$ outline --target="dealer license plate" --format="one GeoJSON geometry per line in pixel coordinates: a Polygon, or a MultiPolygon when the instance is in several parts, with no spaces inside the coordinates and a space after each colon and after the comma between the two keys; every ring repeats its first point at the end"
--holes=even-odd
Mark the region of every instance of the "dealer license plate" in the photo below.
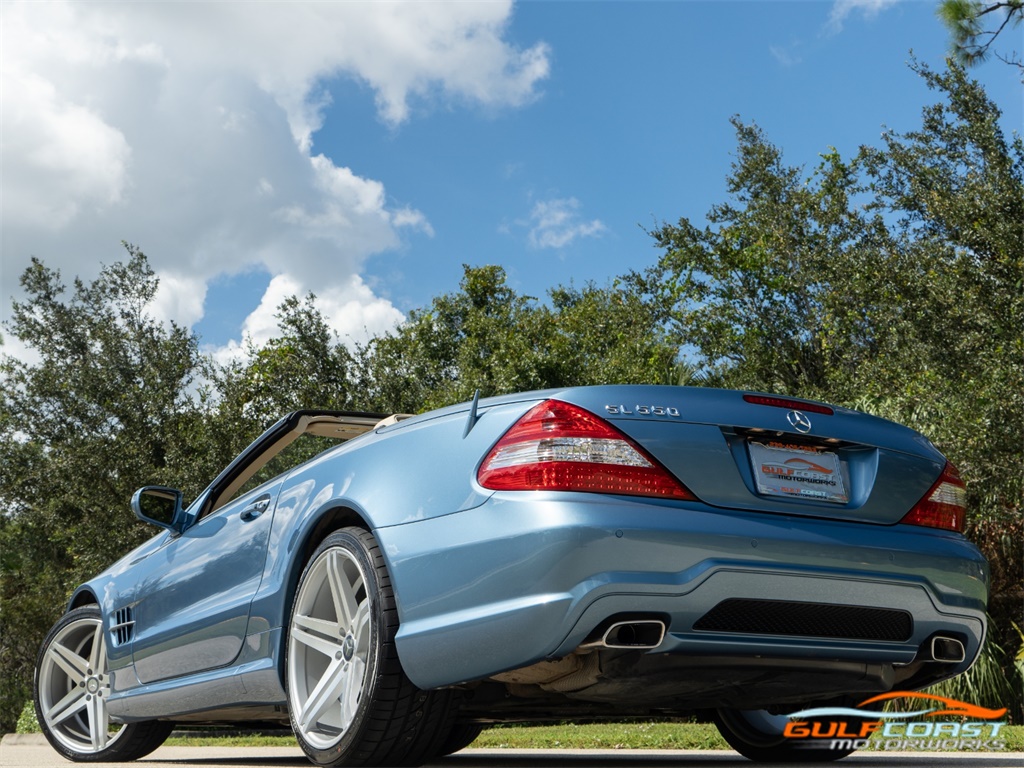
{"type": "Polygon", "coordinates": [[[748,442],[749,450],[757,491],[764,495],[798,498],[844,504],[849,501],[842,477],[839,458],[836,453],[814,447],[783,443],[748,442]]]}

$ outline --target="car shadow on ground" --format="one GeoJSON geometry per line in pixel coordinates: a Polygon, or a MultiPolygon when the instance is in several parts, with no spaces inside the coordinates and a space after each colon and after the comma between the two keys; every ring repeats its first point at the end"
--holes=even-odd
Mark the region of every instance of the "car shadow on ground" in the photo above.
{"type": "MultiPolygon", "coordinates": [[[[661,766],[674,765],[696,768],[707,766],[722,768],[752,766],[756,765],[733,752],[723,751],[712,754],[706,752],[686,753],[675,751],[663,753],[652,751],[619,755],[596,751],[584,754],[549,751],[529,752],[525,751],[511,754],[480,753],[468,751],[432,761],[426,767],[448,768],[657,768],[661,766]]],[[[973,768],[1003,768],[1019,765],[1019,752],[1014,757],[994,752],[985,754],[863,753],[852,756],[839,763],[804,763],[802,768],[835,768],[839,765],[886,768],[923,768],[937,768],[969,765],[973,768]]],[[[156,762],[165,764],[201,766],[249,766],[254,764],[253,755],[243,757],[218,757],[169,760],[156,758],[156,762]]],[[[259,766],[311,766],[303,756],[259,756],[259,766]]],[[[144,766],[147,759],[137,761],[144,766]]]]}
{"type": "MultiPolygon", "coordinates": [[[[675,751],[666,753],[648,752],[641,754],[616,755],[605,752],[586,754],[560,754],[548,752],[537,755],[478,755],[462,753],[434,761],[428,765],[449,768],[637,768],[675,765],[696,768],[707,766],[718,768],[753,766],[758,765],[733,752],[725,750],[711,754],[707,752],[685,753],[675,751]]],[[[909,753],[899,754],[878,752],[856,754],[839,762],[801,763],[802,768],[835,768],[842,765],[884,768],[923,768],[940,768],[966,765],[969,759],[970,768],[1006,768],[1010,766],[1020,766],[1019,753],[1013,758],[996,752],[984,754],[939,754],[909,753]]]]}

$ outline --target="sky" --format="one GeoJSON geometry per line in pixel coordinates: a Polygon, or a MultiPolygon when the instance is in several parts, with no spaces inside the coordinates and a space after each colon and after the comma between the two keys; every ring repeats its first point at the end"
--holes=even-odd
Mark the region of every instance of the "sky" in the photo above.
{"type": "MultiPolygon", "coordinates": [[[[516,291],[542,299],[557,284],[606,283],[618,275],[654,264],[659,254],[646,230],[685,216],[700,225],[711,206],[722,201],[735,143],[730,116],[758,124],[790,163],[811,169],[831,146],[848,158],[863,144],[878,144],[883,130],[907,131],[919,126],[921,109],[937,99],[907,65],[911,57],[940,69],[949,44],[932,0],[529,2],[126,2],[0,1],[0,320],[20,296],[19,277],[34,255],[70,279],[93,279],[104,265],[125,259],[122,240],[141,247],[161,279],[152,314],[195,329],[207,351],[224,361],[238,355],[246,338],[262,344],[276,333],[275,311],[284,297],[312,293],[340,339],[351,345],[395,327],[411,311],[458,287],[463,265],[501,264],[516,291]]],[[[1003,110],[1006,132],[1022,129],[1022,87],[1016,70],[994,59],[972,71],[1003,110]]],[[[6,333],[4,353],[32,357],[6,333]]],[[[1006,45],[1024,50],[1019,29],[1006,45]]]]}

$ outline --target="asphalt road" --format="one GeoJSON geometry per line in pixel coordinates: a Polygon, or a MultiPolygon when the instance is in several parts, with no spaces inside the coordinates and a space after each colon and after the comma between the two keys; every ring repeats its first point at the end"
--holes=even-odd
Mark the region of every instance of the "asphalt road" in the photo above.
{"type": "MultiPolygon", "coordinates": [[[[437,768],[624,768],[662,768],[669,765],[685,768],[751,768],[754,764],[729,751],[685,750],[500,750],[469,749],[429,764],[437,768]]],[[[311,766],[297,747],[162,747],[135,764],[143,768],[180,768],[190,766],[201,768],[266,768],[270,766],[311,766]]],[[[868,753],[856,753],[839,763],[822,763],[822,767],[848,766],[855,768],[1023,768],[1024,753],[868,753]]],[[[42,741],[42,737],[7,737],[0,744],[0,768],[60,768],[70,766],[42,741]]],[[[126,768],[124,763],[88,763],[95,768],[126,768]]],[[[804,764],[803,768],[814,768],[815,764],[804,764]]]]}

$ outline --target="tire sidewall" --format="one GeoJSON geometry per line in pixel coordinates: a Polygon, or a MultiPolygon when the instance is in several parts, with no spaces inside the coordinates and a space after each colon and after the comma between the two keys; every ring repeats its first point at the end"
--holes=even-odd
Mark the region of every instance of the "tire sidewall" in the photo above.
{"type": "Polygon", "coordinates": [[[380,583],[377,567],[372,561],[361,535],[366,533],[360,529],[342,529],[327,536],[310,557],[297,584],[289,616],[284,661],[286,690],[291,724],[300,746],[310,759],[319,764],[336,764],[341,757],[363,741],[364,731],[369,727],[370,713],[380,679],[382,648],[384,643],[393,642],[383,618],[380,583]],[[362,572],[369,602],[370,623],[370,639],[363,688],[358,707],[352,722],[337,743],[324,750],[308,743],[301,737],[292,700],[290,663],[292,652],[291,629],[301,593],[309,574],[319,559],[328,551],[337,548],[343,549],[356,560],[362,572]]]}
{"type": "Polygon", "coordinates": [[[760,762],[791,764],[810,762],[829,762],[841,759],[853,753],[856,749],[828,749],[817,747],[802,747],[795,741],[779,733],[770,733],[762,730],[752,723],[741,710],[719,709],[714,714],[714,721],[721,735],[733,749],[749,759],[760,762]]]}

